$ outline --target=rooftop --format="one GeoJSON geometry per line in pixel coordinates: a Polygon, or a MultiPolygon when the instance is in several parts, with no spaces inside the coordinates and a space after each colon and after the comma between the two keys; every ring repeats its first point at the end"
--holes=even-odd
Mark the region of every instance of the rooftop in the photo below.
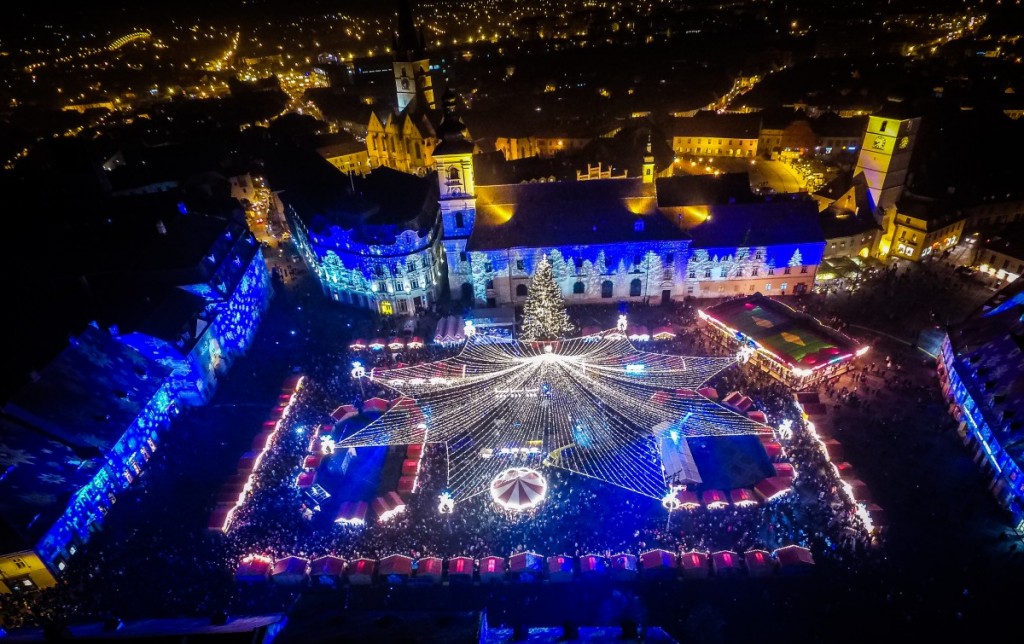
{"type": "Polygon", "coordinates": [[[487,186],[479,186],[477,192],[477,221],[467,249],[475,251],[525,247],[533,248],[566,245],[687,240],[688,235],[670,222],[656,206],[656,199],[650,186],[637,178],[487,186]]]}
{"type": "Polygon", "coordinates": [[[705,314],[735,331],[741,332],[790,366],[811,369],[824,365],[833,360],[854,354],[862,347],[858,342],[839,332],[824,325],[816,319],[757,293],[751,296],[729,300],[702,310],[705,314]]]}
{"type": "Polygon", "coordinates": [[[742,247],[784,245],[825,242],[815,201],[804,199],[784,198],[768,202],[716,205],[711,208],[711,217],[689,231],[693,238],[693,248],[742,247]]]}
{"type": "Polygon", "coordinates": [[[721,115],[713,113],[701,113],[693,117],[674,119],[671,124],[671,134],[675,137],[708,137],[742,139],[758,139],[761,119],[759,114],[729,114],[721,115]]]}

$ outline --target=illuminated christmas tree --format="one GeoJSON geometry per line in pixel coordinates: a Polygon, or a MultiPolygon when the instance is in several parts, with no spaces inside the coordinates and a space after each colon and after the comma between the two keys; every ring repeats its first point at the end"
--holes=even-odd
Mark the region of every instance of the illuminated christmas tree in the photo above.
{"type": "Polygon", "coordinates": [[[522,336],[526,340],[552,340],[563,337],[572,332],[573,327],[566,310],[566,306],[559,287],[555,280],[551,264],[546,255],[541,257],[530,283],[527,297],[524,307],[524,316],[522,336]]]}

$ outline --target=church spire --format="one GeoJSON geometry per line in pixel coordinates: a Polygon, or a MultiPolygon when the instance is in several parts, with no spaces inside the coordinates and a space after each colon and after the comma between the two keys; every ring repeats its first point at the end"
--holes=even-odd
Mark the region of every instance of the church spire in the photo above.
{"type": "Polygon", "coordinates": [[[398,0],[398,31],[394,42],[395,60],[411,62],[420,60],[424,58],[424,48],[422,39],[414,24],[410,0],[398,0]]]}

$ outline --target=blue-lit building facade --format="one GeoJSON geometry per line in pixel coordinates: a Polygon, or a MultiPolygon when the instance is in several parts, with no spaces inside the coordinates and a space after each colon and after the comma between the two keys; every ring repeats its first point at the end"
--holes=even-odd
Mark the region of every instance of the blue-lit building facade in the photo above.
{"type": "Polygon", "coordinates": [[[286,190],[282,195],[295,244],[310,270],[317,276],[325,295],[334,301],[370,309],[383,315],[405,315],[426,309],[437,300],[444,285],[445,271],[441,224],[438,214],[437,183],[432,174],[422,178],[384,167],[376,169],[364,177],[344,179],[326,196],[317,200],[308,187],[286,190]]]}
{"type": "Polygon", "coordinates": [[[111,330],[120,341],[171,369],[170,394],[184,405],[202,405],[214,395],[218,376],[226,373],[235,359],[247,352],[272,295],[271,281],[262,250],[247,229],[229,225],[202,261],[210,276],[203,281],[171,288],[139,323],[127,329],[122,325],[112,325],[111,330]]]}
{"type": "Polygon", "coordinates": [[[937,369],[943,392],[950,404],[950,412],[959,423],[957,431],[988,479],[990,491],[1010,514],[1016,530],[1024,535],[1024,384],[1024,286],[1011,285],[1009,292],[998,295],[998,302],[990,302],[981,313],[949,329],[941,349],[937,369]]]}
{"type": "Polygon", "coordinates": [[[167,218],[131,238],[133,249],[153,261],[148,266],[134,263],[126,278],[111,280],[122,285],[99,315],[100,319],[73,336],[69,345],[3,406],[0,423],[0,515],[16,537],[0,551],[0,592],[18,592],[51,585],[128,486],[136,480],[170,428],[172,419],[183,407],[206,403],[215,391],[218,376],[248,350],[272,296],[271,280],[259,245],[244,224],[227,218],[182,213],[180,219],[167,218]],[[194,242],[183,249],[160,243],[168,236],[180,235],[194,242]]]}

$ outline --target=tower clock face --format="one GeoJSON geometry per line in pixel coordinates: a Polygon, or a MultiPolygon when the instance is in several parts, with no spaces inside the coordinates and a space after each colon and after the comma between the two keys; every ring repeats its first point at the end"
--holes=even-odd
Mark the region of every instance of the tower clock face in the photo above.
{"type": "Polygon", "coordinates": [[[879,150],[885,150],[885,137],[878,136],[873,140],[872,145],[874,149],[879,150]]]}
{"type": "Polygon", "coordinates": [[[909,145],[909,137],[905,136],[904,136],[899,141],[898,145],[900,150],[906,149],[909,145]]]}

